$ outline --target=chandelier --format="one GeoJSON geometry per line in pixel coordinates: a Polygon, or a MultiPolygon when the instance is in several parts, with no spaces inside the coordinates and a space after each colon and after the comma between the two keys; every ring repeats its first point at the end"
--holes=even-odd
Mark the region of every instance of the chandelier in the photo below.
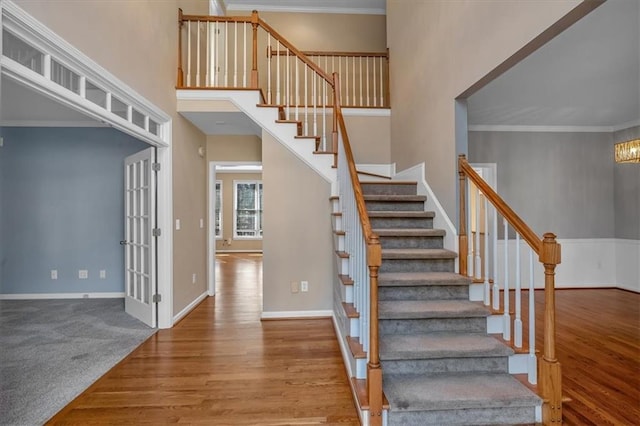
{"type": "Polygon", "coordinates": [[[615,154],[615,163],[640,163],[640,139],[635,139],[615,144],[614,148],[615,154]]]}

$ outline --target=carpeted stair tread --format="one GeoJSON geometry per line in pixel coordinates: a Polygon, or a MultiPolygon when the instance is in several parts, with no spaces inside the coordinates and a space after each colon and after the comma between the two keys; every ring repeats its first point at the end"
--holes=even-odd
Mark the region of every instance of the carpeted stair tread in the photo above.
{"type": "Polygon", "coordinates": [[[431,218],[435,217],[435,213],[431,211],[370,211],[367,215],[371,218],[431,218]]]}
{"type": "Polygon", "coordinates": [[[448,272],[385,272],[379,274],[379,286],[414,286],[437,285],[467,285],[471,284],[471,278],[456,273],[448,272]]]}
{"type": "Polygon", "coordinates": [[[363,197],[365,201],[377,201],[400,202],[422,202],[426,201],[427,197],[420,195],[392,195],[364,194],[363,197]]]}
{"type": "Polygon", "coordinates": [[[373,232],[380,237],[387,237],[394,236],[400,237],[404,236],[409,237],[437,237],[446,235],[446,231],[441,229],[419,228],[382,228],[378,229],[373,229],[373,232]]]}
{"type": "Polygon", "coordinates": [[[432,333],[428,334],[400,335],[385,335],[380,337],[380,360],[410,360],[444,358],[500,357],[513,355],[513,350],[494,338],[485,334],[467,333],[432,333]]]}
{"type": "Polygon", "coordinates": [[[485,317],[490,315],[490,311],[482,305],[478,303],[465,300],[401,300],[397,301],[379,301],[379,319],[416,319],[439,318],[464,318],[485,317]]]}
{"type": "Polygon", "coordinates": [[[382,249],[382,259],[454,259],[458,256],[455,252],[446,249],[382,249]]]}
{"type": "Polygon", "coordinates": [[[392,411],[460,410],[478,408],[507,407],[523,407],[539,405],[541,402],[540,398],[509,374],[480,374],[467,373],[463,374],[451,374],[427,377],[416,375],[384,375],[384,391],[392,411]]]}

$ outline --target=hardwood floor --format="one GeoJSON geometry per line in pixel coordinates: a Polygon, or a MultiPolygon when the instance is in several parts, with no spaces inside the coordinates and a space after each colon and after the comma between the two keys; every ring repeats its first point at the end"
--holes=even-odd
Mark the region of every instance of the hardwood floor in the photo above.
{"type": "Polygon", "coordinates": [[[208,298],[172,329],[161,330],[52,419],[49,424],[151,424],[262,425],[359,424],[331,319],[288,321],[260,321],[261,303],[262,257],[234,254],[217,258],[217,293],[215,298],[208,298]]]}
{"type": "MultiPolygon", "coordinates": [[[[331,320],[270,321],[260,322],[262,258],[257,256],[230,255],[218,258],[217,274],[219,278],[217,296],[206,300],[173,329],[160,331],[52,419],[49,424],[144,424],[269,425],[332,424],[357,425],[358,421],[331,320]]],[[[619,290],[557,290],[557,354],[563,369],[563,394],[573,400],[564,404],[564,422],[568,425],[640,425],[640,295],[619,290]]],[[[542,321],[543,293],[536,292],[537,314],[542,321]]],[[[537,347],[542,348],[542,327],[537,327],[537,347]]]]}

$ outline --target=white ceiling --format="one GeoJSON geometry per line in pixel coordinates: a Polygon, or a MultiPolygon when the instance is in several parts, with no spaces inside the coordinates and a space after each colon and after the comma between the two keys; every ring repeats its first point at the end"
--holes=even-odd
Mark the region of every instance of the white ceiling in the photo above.
{"type": "Polygon", "coordinates": [[[609,0],[537,51],[469,98],[468,103],[469,125],[494,126],[550,126],[622,128],[640,124],[640,0],[609,0]]]}
{"type": "MultiPolygon", "coordinates": [[[[510,70],[469,98],[468,110],[470,128],[481,126],[562,126],[592,128],[616,128],[627,124],[640,125],[640,0],[607,0],[604,4],[510,70]]],[[[34,125],[39,122],[49,126],[101,126],[97,122],[30,91],[2,76],[1,87],[2,125],[34,125]]],[[[219,116],[204,117],[197,115],[189,118],[208,134],[257,134],[257,126],[241,113],[219,113],[219,116]]],[[[384,0],[315,1],[307,0],[228,0],[227,4],[242,3],[246,5],[277,5],[290,4],[339,7],[348,4],[350,8],[384,4],[384,0]]]]}

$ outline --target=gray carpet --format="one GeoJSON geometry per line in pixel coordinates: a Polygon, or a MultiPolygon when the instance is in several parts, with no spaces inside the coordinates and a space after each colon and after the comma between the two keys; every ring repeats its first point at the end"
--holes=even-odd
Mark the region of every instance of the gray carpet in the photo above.
{"type": "Polygon", "coordinates": [[[0,425],[24,426],[37,425],[45,422],[156,331],[124,313],[124,299],[77,299],[73,300],[20,300],[14,301],[0,300],[0,425]]]}

